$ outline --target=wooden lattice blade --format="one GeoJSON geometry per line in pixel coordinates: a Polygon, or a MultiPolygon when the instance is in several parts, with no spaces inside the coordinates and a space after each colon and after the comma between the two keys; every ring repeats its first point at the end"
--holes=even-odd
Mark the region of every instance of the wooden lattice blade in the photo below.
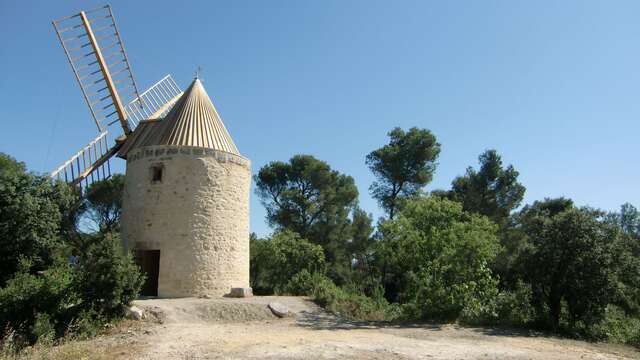
{"type": "Polygon", "coordinates": [[[108,134],[106,131],[102,133],[58,168],[50,174],[52,178],[83,187],[85,187],[96,181],[107,179],[111,176],[111,169],[109,161],[122,145],[123,141],[116,141],[114,146],[108,147],[108,134]]]}
{"type": "Polygon", "coordinates": [[[106,5],[97,9],[81,12],[77,14],[53,21],[54,28],[64,50],[94,120],[99,131],[105,131],[109,125],[119,122],[125,135],[131,132],[124,106],[131,99],[139,98],[137,86],[110,6],[106,5]]]}
{"type": "Polygon", "coordinates": [[[183,92],[179,86],[170,75],[167,75],[140,95],[140,96],[132,101],[126,106],[126,110],[131,128],[135,128],[140,121],[161,118],[169,111],[183,92]]]}

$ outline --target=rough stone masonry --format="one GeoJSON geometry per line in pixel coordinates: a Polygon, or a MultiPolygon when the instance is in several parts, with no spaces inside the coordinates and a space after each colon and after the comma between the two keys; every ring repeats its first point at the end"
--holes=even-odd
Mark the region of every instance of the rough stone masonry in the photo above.
{"type": "Polygon", "coordinates": [[[162,297],[217,296],[229,293],[232,288],[249,288],[249,199],[251,176],[250,161],[239,154],[200,82],[196,79],[164,119],[139,125],[125,145],[127,164],[122,217],[122,237],[126,248],[139,252],[159,250],[159,268],[157,280],[157,296],[162,297]]]}

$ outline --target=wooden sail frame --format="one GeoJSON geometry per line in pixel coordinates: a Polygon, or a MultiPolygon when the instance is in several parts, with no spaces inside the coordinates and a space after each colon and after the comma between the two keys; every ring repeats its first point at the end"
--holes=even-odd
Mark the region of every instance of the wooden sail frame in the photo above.
{"type": "Polygon", "coordinates": [[[127,120],[127,116],[121,95],[127,95],[131,98],[139,98],[138,88],[118,29],[110,6],[107,5],[52,21],[53,26],[66,55],[99,132],[103,132],[112,124],[119,122],[124,134],[128,134],[132,131],[127,120]],[[100,43],[108,44],[101,47],[100,43]],[[117,119],[113,119],[116,114],[117,119]]]}
{"type": "Polygon", "coordinates": [[[51,178],[82,187],[87,187],[91,182],[107,179],[111,176],[111,168],[108,160],[121,146],[109,148],[108,139],[108,132],[106,131],[101,133],[87,145],[50,174],[51,178]]]}
{"type": "Polygon", "coordinates": [[[99,132],[98,136],[63,164],[51,173],[51,177],[83,188],[96,181],[111,177],[111,168],[108,160],[115,155],[140,121],[152,118],[158,118],[167,113],[183,92],[169,74],[140,95],[111,7],[106,5],[52,21],[53,26],[94,120],[99,132]],[[123,134],[117,138],[113,146],[109,146],[107,136],[111,132],[108,127],[119,122],[123,134]],[[126,103],[121,94],[133,99],[126,103]]]}
{"type": "MultiPolygon", "coordinates": [[[[113,146],[109,148],[108,143],[108,131],[104,131],[77,153],[51,173],[50,177],[75,185],[85,187],[94,181],[109,178],[111,174],[109,159],[115,155],[126,140],[125,136],[119,137],[113,146]]],[[[161,118],[171,109],[183,92],[179,86],[170,75],[167,75],[124,107],[131,124],[135,126],[140,121],[144,120],[161,118]],[[144,102],[145,106],[140,107],[140,102],[144,102]]]]}

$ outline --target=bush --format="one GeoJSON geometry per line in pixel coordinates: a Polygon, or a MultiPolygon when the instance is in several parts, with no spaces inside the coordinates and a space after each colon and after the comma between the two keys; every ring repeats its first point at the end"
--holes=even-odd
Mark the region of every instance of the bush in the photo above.
{"type": "MultiPolygon", "coordinates": [[[[76,225],[81,206],[75,189],[65,183],[52,181],[48,176],[42,176],[27,172],[24,165],[0,152],[0,337],[3,349],[19,347],[37,342],[49,342],[70,332],[93,331],[106,321],[114,320],[123,315],[126,307],[137,295],[143,280],[130,256],[123,253],[118,237],[112,234],[103,234],[78,236],[76,225]],[[76,263],[71,263],[72,255],[76,255],[76,263]]],[[[100,193],[99,189],[92,194],[100,193]]]]}
{"type": "Polygon", "coordinates": [[[299,296],[312,295],[314,290],[317,285],[324,281],[330,281],[327,277],[317,272],[311,273],[306,269],[304,269],[292,277],[283,289],[282,293],[290,295],[299,296]]]}
{"type": "Polygon", "coordinates": [[[20,272],[8,281],[5,287],[0,288],[0,329],[12,329],[17,337],[22,337],[25,342],[32,343],[36,342],[41,335],[62,335],[66,327],[66,320],[69,316],[69,310],[78,299],[71,290],[73,277],[69,265],[62,264],[36,275],[20,272]]]}
{"type": "Polygon", "coordinates": [[[623,309],[613,305],[609,305],[606,309],[604,319],[598,324],[590,326],[586,326],[582,323],[578,323],[578,326],[570,329],[575,335],[592,340],[604,341],[623,344],[627,344],[640,347],[640,319],[634,317],[628,316],[623,309]]]}
{"type": "Polygon", "coordinates": [[[0,287],[4,285],[19,269],[21,261],[28,261],[30,266],[27,271],[34,272],[44,270],[53,264],[63,250],[63,241],[60,237],[61,225],[63,219],[64,207],[75,199],[73,193],[66,184],[55,183],[45,176],[37,176],[18,169],[12,172],[0,167],[0,287]]]}
{"type": "Polygon", "coordinates": [[[305,270],[309,273],[324,273],[325,267],[325,259],[323,250],[321,246],[313,244],[302,238],[296,233],[289,231],[275,233],[270,239],[264,240],[253,239],[251,245],[251,258],[253,262],[251,266],[251,286],[257,289],[256,293],[270,294],[286,292],[287,285],[293,276],[305,270]]]}
{"type": "Polygon", "coordinates": [[[514,290],[510,290],[501,292],[496,299],[496,318],[494,322],[505,325],[514,326],[526,326],[535,320],[535,310],[531,304],[532,298],[532,291],[530,285],[519,281],[516,285],[514,290]]]}
{"type": "Polygon", "coordinates": [[[320,273],[311,273],[307,270],[303,270],[292,277],[285,287],[285,293],[293,295],[306,295],[311,296],[316,303],[332,313],[349,319],[360,320],[392,320],[398,317],[398,308],[389,304],[382,295],[382,289],[378,288],[379,290],[374,297],[367,297],[358,289],[354,286],[350,286],[340,287],[334,284],[332,280],[320,273]]]}
{"type": "Polygon", "coordinates": [[[52,343],[56,335],[55,328],[50,315],[46,313],[37,313],[35,317],[35,321],[31,329],[31,332],[36,339],[40,343],[48,344],[52,343]]]}
{"type": "Polygon", "coordinates": [[[522,228],[529,240],[529,244],[519,257],[520,268],[524,271],[522,278],[532,286],[532,302],[536,307],[538,322],[554,332],[563,329],[578,333],[589,332],[586,328],[599,323],[603,320],[607,305],[616,299],[617,277],[616,251],[615,246],[619,232],[613,227],[602,220],[602,213],[588,208],[576,208],[568,201],[559,199],[537,202],[521,210],[522,228]]]}
{"type": "Polygon", "coordinates": [[[387,321],[394,320],[400,316],[399,306],[395,305],[389,304],[383,296],[369,297],[356,290],[352,287],[338,287],[334,283],[327,279],[327,281],[322,281],[314,288],[313,295],[314,301],[329,311],[335,314],[346,318],[355,320],[378,321],[382,320],[387,321]]]}
{"type": "Polygon", "coordinates": [[[376,254],[379,269],[382,269],[382,276],[388,300],[402,304],[404,316],[411,319],[436,320],[457,320],[462,314],[469,321],[486,316],[491,312],[493,303],[498,293],[497,286],[498,281],[492,274],[488,266],[500,248],[496,236],[496,226],[485,217],[464,212],[460,204],[436,197],[417,197],[407,201],[398,219],[383,223],[381,227],[382,235],[376,254]]]}
{"type": "Polygon", "coordinates": [[[139,291],[144,282],[144,277],[139,271],[130,254],[124,253],[119,236],[111,233],[94,237],[88,238],[81,254],[76,258],[74,287],[81,299],[80,308],[85,311],[93,311],[106,319],[111,319],[124,315],[127,305],[136,298],[139,291]]]}
{"type": "MultiPolygon", "coordinates": [[[[95,334],[102,324],[122,316],[126,307],[137,295],[143,280],[131,257],[123,253],[117,236],[109,235],[90,238],[83,248],[84,255],[78,258],[76,264],[70,264],[66,261],[58,259],[54,266],[34,274],[23,271],[16,273],[0,290],[0,328],[12,331],[15,344],[23,345],[52,340],[70,333],[76,335],[95,334]]],[[[29,268],[28,261],[23,261],[22,268],[29,268]]]]}

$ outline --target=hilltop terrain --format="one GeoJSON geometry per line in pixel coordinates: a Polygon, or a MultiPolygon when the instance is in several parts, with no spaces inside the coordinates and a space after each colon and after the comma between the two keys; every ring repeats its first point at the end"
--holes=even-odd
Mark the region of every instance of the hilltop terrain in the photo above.
{"type": "Polygon", "coordinates": [[[532,359],[536,360],[559,359],[640,359],[640,352],[629,347],[598,344],[554,338],[526,331],[465,327],[454,325],[405,324],[401,325],[379,323],[346,321],[325,312],[306,299],[297,297],[254,297],[245,299],[189,299],[137,300],[136,305],[146,310],[147,318],[140,322],[131,322],[119,331],[84,342],[68,344],[58,349],[59,353],[88,354],[90,358],[116,359],[363,359],[532,359]],[[274,300],[288,307],[293,315],[282,319],[275,317],[266,306],[274,300]]]}

